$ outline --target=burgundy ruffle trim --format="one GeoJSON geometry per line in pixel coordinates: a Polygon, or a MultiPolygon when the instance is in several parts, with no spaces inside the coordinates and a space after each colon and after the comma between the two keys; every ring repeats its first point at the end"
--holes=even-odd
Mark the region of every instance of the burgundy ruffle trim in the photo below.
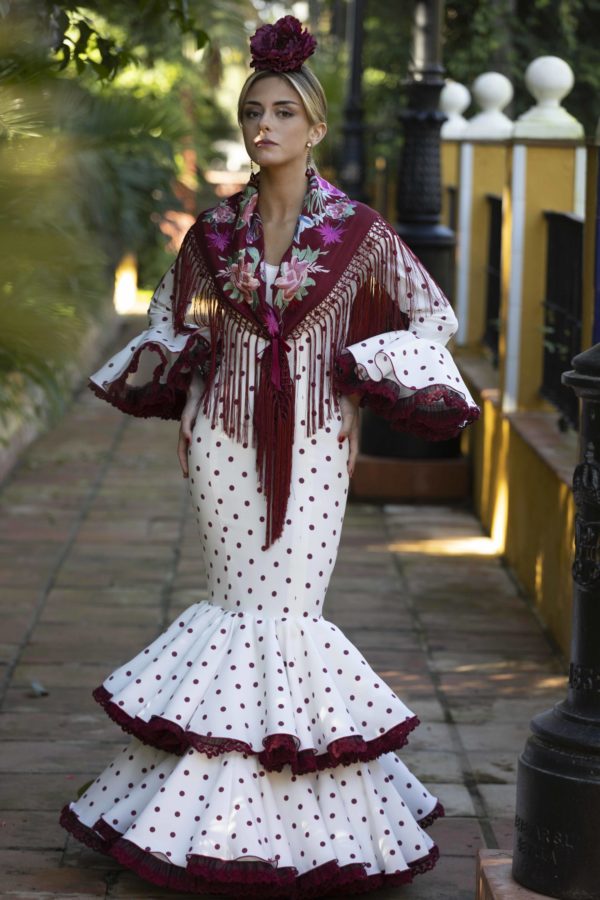
{"type": "Polygon", "coordinates": [[[148,341],[143,343],[135,350],[125,371],[114,381],[109,383],[105,390],[89,379],[88,386],[94,394],[117,408],[124,413],[143,418],[155,417],[165,419],[180,419],[186,402],[188,389],[195,369],[203,370],[210,358],[210,344],[200,334],[192,333],[169,371],[165,381],[160,381],[168,365],[164,346],[157,341],[148,341]],[[157,352],[160,361],[153,372],[152,380],[143,385],[137,386],[127,385],[127,378],[137,371],[141,355],[145,351],[157,352]]]}
{"type": "Polygon", "coordinates": [[[285,765],[290,765],[293,774],[299,775],[322,770],[326,768],[372,760],[384,753],[399,749],[407,743],[408,736],[419,724],[419,718],[414,716],[397,725],[378,737],[367,741],[361,736],[348,736],[337,739],[329,744],[325,753],[318,754],[311,750],[298,751],[296,739],[292,735],[274,734],[264,738],[264,749],[258,753],[247,742],[225,737],[212,737],[185,730],[177,724],[156,715],[147,721],[129,715],[113,701],[110,692],[102,685],[93,691],[94,698],[123,730],[148,745],[181,756],[191,748],[200,751],[210,757],[233,751],[256,755],[261,765],[269,771],[281,771],[285,765]]]}
{"type": "Polygon", "coordinates": [[[295,867],[278,868],[265,861],[221,860],[213,857],[191,856],[186,869],[160,859],[124,838],[101,818],[92,829],[83,824],[67,804],[62,811],[59,823],[78,840],[93,849],[107,854],[146,880],[162,887],[196,894],[213,893],[239,897],[240,888],[246,900],[260,900],[265,897],[293,900],[323,896],[341,891],[350,894],[365,892],[383,887],[410,883],[416,874],[421,874],[433,868],[439,856],[438,848],[434,845],[426,856],[410,864],[408,869],[391,874],[379,873],[370,876],[362,864],[340,866],[335,859],[298,876],[295,867]]]}
{"type": "Polygon", "coordinates": [[[425,829],[431,826],[437,819],[445,816],[445,810],[441,802],[439,800],[431,812],[423,818],[418,820],[418,823],[420,827],[425,829]]]}
{"type": "Polygon", "coordinates": [[[334,388],[340,394],[359,394],[361,406],[368,406],[376,413],[385,418],[393,429],[406,431],[430,441],[447,440],[456,437],[462,429],[480,417],[480,407],[469,405],[459,392],[443,384],[434,384],[417,390],[410,397],[401,397],[397,383],[385,378],[380,381],[360,378],[356,373],[356,362],[350,350],[345,350],[336,359],[334,370],[334,388]],[[430,408],[441,401],[445,404],[443,409],[430,408]]]}

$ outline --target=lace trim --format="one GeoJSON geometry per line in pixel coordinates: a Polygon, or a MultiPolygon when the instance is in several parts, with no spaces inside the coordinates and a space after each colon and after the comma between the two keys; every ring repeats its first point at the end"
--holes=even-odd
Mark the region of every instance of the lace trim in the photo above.
{"type": "Polygon", "coordinates": [[[388,874],[378,873],[370,876],[363,863],[340,866],[334,859],[299,876],[295,867],[285,867],[280,869],[268,862],[256,861],[223,860],[204,856],[190,856],[186,869],[160,859],[124,838],[103,820],[96,822],[93,829],[83,824],[69,806],[64,806],[59,823],[77,839],[93,849],[107,854],[148,881],[160,886],[191,893],[211,892],[238,897],[241,885],[246,900],[260,900],[264,897],[280,898],[284,900],[302,900],[336,892],[343,888],[346,894],[360,893],[384,887],[410,883],[416,875],[425,873],[434,867],[439,857],[438,847],[434,845],[426,856],[410,864],[407,869],[388,874]]]}
{"type": "Polygon", "coordinates": [[[445,810],[441,802],[439,800],[432,811],[423,818],[417,820],[420,827],[425,829],[431,826],[437,819],[445,816],[445,810]]]}
{"type": "Polygon", "coordinates": [[[417,390],[409,397],[400,396],[399,386],[392,380],[384,378],[380,381],[359,378],[355,370],[356,362],[350,350],[346,350],[337,357],[334,372],[334,387],[340,394],[359,394],[361,406],[368,406],[376,413],[386,418],[393,429],[406,431],[429,440],[446,440],[457,436],[461,430],[479,418],[480,408],[470,405],[459,392],[442,384],[434,384],[417,390]]]}
{"type": "Polygon", "coordinates": [[[95,395],[114,406],[124,413],[143,418],[155,417],[165,419],[180,419],[187,397],[187,393],[195,367],[203,370],[210,357],[210,345],[201,335],[193,333],[169,370],[166,381],[160,381],[167,367],[167,359],[163,345],[155,341],[149,341],[142,344],[136,349],[123,373],[104,388],[89,380],[88,385],[95,395]],[[151,381],[139,386],[127,385],[127,378],[137,372],[141,355],[145,351],[157,352],[160,361],[154,370],[151,381]]]}
{"type": "Polygon", "coordinates": [[[261,764],[269,771],[281,771],[285,765],[290,765],[293,774],[304,774],[332,767],[375,759],[383,753],[399,749],[407,743],[409,734],[420,724],[417,716],[411,717],[376,738],[367,741],[361,736],[348,736],[337,739],[329,744],[325,753],[319,754],[312,750],[298,751],[296,737],[286,734],[273,734],[266,737],[263,742],[264,749],[258,753],[249,743],[231,738],[202,735],[184,729],[176,723],[155,715],[147,722],[137,717],[132,717],[112,701],[112,696],[103,685],[93,691],[94,698],[124,731],[136,737],[143,743],[177,755],[182,755],[192,747],[210,757],[234,751],[257,755],[261,764]]]}

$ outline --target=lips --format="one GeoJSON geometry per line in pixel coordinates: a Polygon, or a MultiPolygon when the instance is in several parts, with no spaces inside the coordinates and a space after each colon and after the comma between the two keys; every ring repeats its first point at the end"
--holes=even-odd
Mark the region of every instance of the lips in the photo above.
{"type": "Polygon", "coordinates": [[[276,146],[275,142],[267,140],[262,140],[257,142],[255,146],[257,147],[268,146],[276,146]]]}

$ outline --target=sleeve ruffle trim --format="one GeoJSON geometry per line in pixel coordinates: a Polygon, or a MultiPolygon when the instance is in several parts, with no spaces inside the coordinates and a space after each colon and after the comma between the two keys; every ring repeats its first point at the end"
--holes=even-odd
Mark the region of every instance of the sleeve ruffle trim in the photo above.
{"type": "Polygon", "coordinates": [[[406,332],[397,332],[384,335],[378,335],[344,350],[336,359],[334,375],[334,387],[339,394],[359,394],[361,406],[367,406],[387,420],[393,429],[406,431],[429,440],[447,440],[458,436],[465,427],[479,418],[480,410],[473,400],[448,351],[440,344],[417,338],[406,332]]]}
{"type": "Polygon", "coordinates": [[[113,380],[105,380],[99,375],[106,372],[110,362],[88,380],[88,387],[99,397],[125,413],[142,418],[180,419],[187,397],[187,393],[194,371],[199,369],[203,374],[210,359],[210,344],[198,331],[186,336],[181,350],[175,353],[157,340],[142,340],[126,361],[118,376],[113,380]]]}

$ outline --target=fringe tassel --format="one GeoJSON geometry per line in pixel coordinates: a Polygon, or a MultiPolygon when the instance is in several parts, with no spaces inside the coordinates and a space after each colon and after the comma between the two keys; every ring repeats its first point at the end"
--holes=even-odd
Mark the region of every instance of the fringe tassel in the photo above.
{"type": "Polygon", "coordinates": [[[280,378],[281,388],[277,389],[272,380],[273,344],[266,346],[260,361],[258,382],[254,403],[253,440],[257,456],[256,462],[261,487],[264,491],[267,507],[265,550],[283,533],[288,501],[291,489],[292,457],[295,417],[295,387],[290,375],[289,363],[286,351],[280,351],[280,378]]]}

